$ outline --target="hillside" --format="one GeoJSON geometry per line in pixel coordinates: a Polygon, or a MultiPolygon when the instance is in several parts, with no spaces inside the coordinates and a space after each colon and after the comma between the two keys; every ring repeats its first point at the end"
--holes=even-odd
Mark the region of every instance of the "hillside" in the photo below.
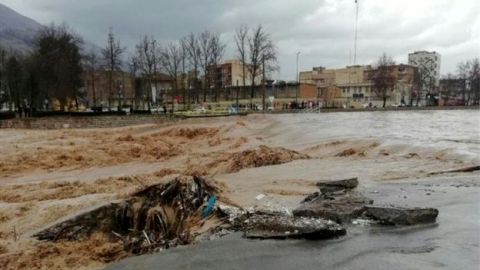
{"type": "Polygon", "coordinates": [[[13,48],[17,50],[24,51],[30,50],[33,46],[33,41],[36,34],[38,30],[42,28],[42,25],[35,21],[18,13],[10,8],[4,5],[0,4],[0,46],[8,48],[13,48]]]}

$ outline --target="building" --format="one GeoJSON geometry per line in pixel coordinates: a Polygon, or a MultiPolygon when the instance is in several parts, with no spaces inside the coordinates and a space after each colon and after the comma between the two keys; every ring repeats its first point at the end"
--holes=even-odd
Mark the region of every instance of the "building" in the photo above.
{"type": "Polygon", "coordinates": [[[408,55],[408,64],[418,68],[419,75],[419,80],[421,85],[419,94],[423,105],[427,105],[428,101],[427,96],[430,96],[438,94],[438,89],[440,81],[441,55],[435,51],[431,52],[425,51],[417,51],[408,55]]]}
{"type": "Polygon", "coordinates": [[[82,90],[85,94],[82,102],[86,108],[94,107],[113,108],[120,106],[127,106],[139,109],[145,109],[152,105],[162,104],[170,98],[170,92],[173,87],[174,81],[171,77],[163,73],[159,73],[152,77],[151,82],[146,79],[138,78],[134,78],[130,73],[119,71],[113,73],[113,89],[110,94],[110,76],[108,71],[99,70],[93,73],[86,72],[83,76],[84,82],[84,86],[82,90]]]}
{"type": "MultiPolygon", "coordinates": [[[[238,60],[228,60],[221,64],[216,67],[216,72],[210,72],[211,80],[212,84],[216,84],[217,87],[224,88],[239,86],[239,87],[246,86],[251,86],[252,81],[248,72],[248,65],[246,68],[246,72],[245,85],[243,85],[243,64],[238,60]]],[[[255,80],[255,85],[261,85],[262,81],[262,74],[259,74],[255,80]]],[[[209,67],[209,70],[214,70],[214,67],[209,67]]]]}
{"type": "Polygon", "coordinates": [[[435,84],[433,84],[437,87],[439,86],[440,78],[441,59],[441,55],[435,51],[431,52],[425,51],[417,51],[408,55],[408,61],[409,65],[417,67],[421,71],[427,72],[428,75],[434,78],[435,84]]]}
{"type": "Polygon", "coordinates": [[[439,91],[440,102],[439,103],[440,106],[447,106],[468,105],[471,98],[471,94],[468,88],[467,89],[468,84],[466,79],[456,78],[445,78],[440,80],[439,91]]]}
{"type": "Polygon", "coordinates": [[[83,102],[86,107],[115,107],[121,105],[131,105],[135,97],[135,79],[128,73],[121,71],[114,72],[112,78],[112,91],[110,94],[110,85],[109,72],[101,70],[93,73],[86,73],[83,75],[84,81],[84,86],[82,90],[84,91],[84,98],[83,102]]]}
{"type": "MultiPolygon", "coordinates": [[[[319,97],[322,101],[325,107],[352,107],[356,108],[368,106],[383,106],[383,99],[375,92],[373,85],[369,78],[375,69],[368,65],[363,66],[359,65],[336,69],[328,69],[321,67],[316,67],[311,71],[301,72],[299,76],[301,84],[311,84],[316,86],[319,93],[319,97]]],[[[394,105],[407,104],[410,99],[415,73],[415,67],[407,65],[395,65],[392,70],[396,79],[396,83],[394,89],[389,95],[387,102],[388,105],[394,105]]]]}

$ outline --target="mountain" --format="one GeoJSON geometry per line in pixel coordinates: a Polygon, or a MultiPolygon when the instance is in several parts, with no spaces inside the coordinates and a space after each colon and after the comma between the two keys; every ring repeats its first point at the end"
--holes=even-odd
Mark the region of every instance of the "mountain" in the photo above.
{"type": "Polygon", "coordinates": [[[0,46],[6,48],[10,48],[21,51],[28,51],[32,49],[34,44],[34,39],[37,33],[43,26],[37,22],[31,19],[20,14],[8,7],[0,3],[0,46]]]}
{"type": "MultiPolygon", "coordinates": [[[[34,46],[34,40],[39,30],[41,30],[44,26],[34,20],[20,14],[8,7],[0,3],[0,47],[8,49],[10,48],[18,51],[25,52],[32,50],[34,46]]],[[[99,55],[101,48],[89,41],[84,41],[82,48],[81,49],[83,54],[93,49],[99,55]]]]}

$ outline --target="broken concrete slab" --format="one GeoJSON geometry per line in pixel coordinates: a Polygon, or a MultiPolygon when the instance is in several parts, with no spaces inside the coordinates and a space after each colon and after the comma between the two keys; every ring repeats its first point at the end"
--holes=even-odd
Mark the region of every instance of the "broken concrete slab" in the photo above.
{"type": "Polygon", "coordinates": [[[365,210],[365,206],[373,203],[373,200],[369,199],[357,194],[346,194],[335,196],[331,196],[316,193],[309,196],[305,202],[297,208],[293,210],[293,215],[299,217],[305,217],[329,219],[339,223],[346,223],[361,216],[365,210]]]}
{"type": "Polygon", "coordinates": [[[317,240],[335,238],[346,234],[346,229],[337,223],[330,220],[319,219],[317,218],[295,217],[284,216],[264,215],[254,215],[245,221],[246,224],[244,236],[248,238],[263,239],[302,239],[317,240]]]}
{"type": "Polygon", "coordinates": [[[389,225],[411,225],[431,223],[435,223],[439,212],[437,209],[431,208],[412,208],[410,209],[404,208],[386,207],[370,206],[365,206],[365,216],[378,221],[382,224],[389,225]]]}
{"type": "Polygon", "coordinates": [[[357,177],[353,178],[345,179],[338,180],[328,181],[320,181],[316,183],[316,186],[319,187],[321,192],[325,194],[343,190],[351,190],[357,187],[359,183],[357,177]]]}

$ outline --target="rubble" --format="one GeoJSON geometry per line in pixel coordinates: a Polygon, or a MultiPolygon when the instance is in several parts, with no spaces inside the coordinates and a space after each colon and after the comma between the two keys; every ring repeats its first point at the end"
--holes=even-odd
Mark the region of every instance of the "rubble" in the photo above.
{"type": "Polygon", "coordinates": [[[409,209],[403,208],[387,207],[367,206],[365,209],[365,216],[373,219],[378,221],[382,224],[389,225],[412,225],[430,223],[434,223],[439,213],[437,209],[431,208],[415,208],[409,209]]]}
{"type": "Polygon", "coordinates": [[[315,193],[307,197],[299,207],[293,210],[293,215],[299,217],[301,216],[306,217],[313,217],[329,219],[339,223],[346,223],[361,216],[365,210],[365,206],[373,203],[373,200],[354,194],[327,195],[323,194],[315,193]]]}
{"type": "Polygon", "coordinates": [[[323,181],[317,182],[316,186],[319,187],[322,193],[329,193],[342,190],[351,190],[357,187],[358,185],[358,178],[356,177],[354,178],[344,179],[340,180],[328,181],[327,182],[323,181]]]}
{"type": "Polygon", "coordinates": [[[249,238],[264,239],[285,239],[289,238],[294,239],[305,239],[316,240],[333,238],[345,235],[347,230],[333,221],[315,218],[281,216],[275,215],[254,215],[246,221],[245,237],[249,238]]]}
{"type": "Polygon", "coordinates": [[[293,210],[293,215],[297,217],[305,217],[329,219],[341,224],[351,222],[360,224],[357,220],[366,218],[380,223],[384,225],[411,225],[429,223],[434,223],[438,214],[438,210],[431,208],[413,208],[409,209],[405,208],[387,207],[373,206],[373,200],[362,196],[352,190],[358,186],[358,178],[348,179],[338,180],[327,182],[320,182],[316,184],[320,188],[320,192],[313,193],[305,198],[299,207],[293,210]]]}

